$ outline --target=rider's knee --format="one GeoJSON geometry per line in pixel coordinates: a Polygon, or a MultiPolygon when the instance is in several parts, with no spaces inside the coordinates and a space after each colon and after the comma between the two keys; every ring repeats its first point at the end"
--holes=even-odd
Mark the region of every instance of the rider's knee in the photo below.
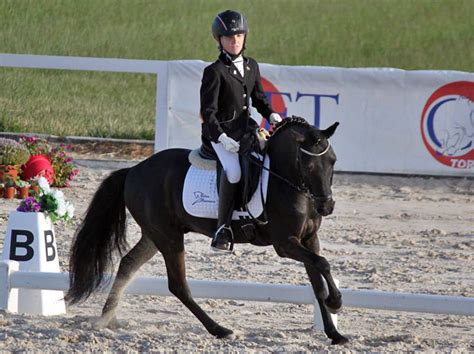
{"type": "Polygon", "coordinates": [[[241,178],[241,173],[240,168],[231,168],[226,171],[226,175],[228,180],[231,184],[234,184],[239,182],[241,178]]]}

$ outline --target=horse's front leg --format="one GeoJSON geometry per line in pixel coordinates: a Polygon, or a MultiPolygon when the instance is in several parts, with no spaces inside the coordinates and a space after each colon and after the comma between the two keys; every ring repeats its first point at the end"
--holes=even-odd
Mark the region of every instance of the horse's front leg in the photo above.
{"type": "MultiPolygon", "coordinates": [[[[338,332],[333,322],[332,318],[325,302],[327,300],[328,296],[322,275],[311,265],[305,264],[306,270],[313,288],[314,293],[318,302],[324,326],[324,330],[327,336],[332,340],[332,344],[345,344],[349,340],[338,332]]],[[[311,238],[305,241],[304,244],[308,249],[312,250],[315,254],[319,255],[319,240],[316,233],[314,233],[311,238]]]]}
{"type": "Polygon", "coordinates": [[[331,312],[336,313],[342,306],[342,296],[335,283],[330,271],[330,266],[328,261],[323,257],[311,251],[307,248],[303,246],[298,238],[294,236],[284,239],[280,239],[280,241],[274,244],[274,248],[279,256],[293,259],[302,262],[306,265],[311,267],[316,272],[323,276],[327,284],[329,294],[325,301],[325,304],[331,312]]]}

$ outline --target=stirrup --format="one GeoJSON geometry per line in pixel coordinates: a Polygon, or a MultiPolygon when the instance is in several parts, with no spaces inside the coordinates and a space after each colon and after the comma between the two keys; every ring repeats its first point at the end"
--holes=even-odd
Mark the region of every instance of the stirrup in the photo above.
{"type": "Polygon", "coordinates": [[[218,228],[218,229],[214,235],[213,239],[211,243],[211,249],[217,252],[224,253],[232,253],[234,244],[234,238],[232,229],[224,224],[218,228]],[[220,236],[221,232],[226,232],[230,233],[230,238],[225,236],[221,235],[220,236]],[[220,239],[220,238],[224,237],[225,239],[224,240],[220,239]],[[221,241],[220,243],[217,241],[221,241]]]}

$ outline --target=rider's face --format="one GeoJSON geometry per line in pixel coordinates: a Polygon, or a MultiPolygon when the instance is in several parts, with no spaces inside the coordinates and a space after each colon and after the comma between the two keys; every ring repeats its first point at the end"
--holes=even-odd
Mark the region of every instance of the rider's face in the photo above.
{"type": "Polygon", "coordinates": [[[233,55],[237,55],[242,51],[245,38],[245,34],[234,34],[236,35],[224,36],[220,37],[221,44],[224,50],[228,53],[233,55]]]}

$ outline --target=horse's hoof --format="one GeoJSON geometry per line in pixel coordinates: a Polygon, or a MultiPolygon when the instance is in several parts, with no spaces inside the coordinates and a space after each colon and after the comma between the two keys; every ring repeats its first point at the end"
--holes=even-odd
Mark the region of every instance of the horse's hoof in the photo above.
{"type": "Polygon", "coordinates": [[[339,334],[338,335],[336,338],[332,338],[331,346],[332,345],[343,345],[348,343],[349,342],[348,338],[345,337],[339,334]]]}
{"type": "Polygon", "coordinates": [[[110,319],[101,317],[93,323],[93,328],[97,330],[108,328],[111,329],[117,329],[119,326],[118,320],[115,318],[110,319]]]}
{"type": "Polygon", "coordinates": [[[326,309],[332,314],[338,314],[342,309],[342,303],[341,299],[339,299],[335,301],[330,301],[328,297],[324,302],[326,309]]]}
{"type": "Polygon", "coordinates": [[[229,329],[222,327],[217,331],[218,332],[214,335],[219,339],[223,339],[232,340],[236,338],[236,337],[233,331],[229,329]]]}

